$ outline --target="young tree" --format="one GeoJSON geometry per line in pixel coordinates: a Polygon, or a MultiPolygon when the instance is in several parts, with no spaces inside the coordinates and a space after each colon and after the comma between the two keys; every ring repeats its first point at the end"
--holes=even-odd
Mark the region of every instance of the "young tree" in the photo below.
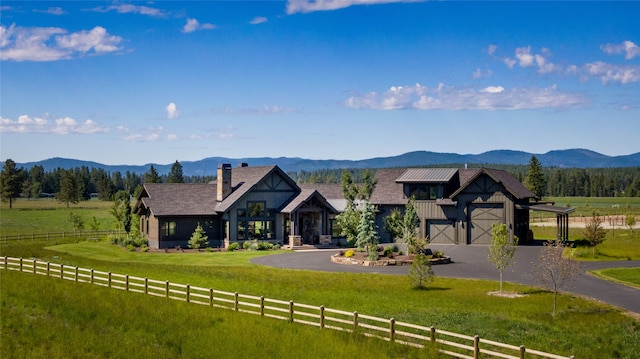
{"type": "Polygon", "coordinates": [[[542,167],[536,156],[532,156],[529,165],[528,169],[527,174],[524,180],[524,185],[528,188],[534,193],[536,198],[540,199],[545,195],[547,186],[547,181],[545,176],[542,171],[542,167]]]}
{"type": "Polygon", "coordinates": [[[162,180],[156,169],[155,169],[153,165],[150,165],[149,171],[144,175],[144,183],[160,183],[163,181],[162,180]]]}
{"type": "Polygon", "coordinates": [[[63,203],[66,203],[67,207],[69,207],[71,203],[75,204],[79,202],[82,195],[81,191],[81,187],[73,171],[71,170],[63,170],[61,171],[60,186],[59,192],[56,195],[57,200],[63,203]]]}
{"type": "Polygon", "coordinates": [[[183,169],[182,166],[178,160],[176,160],[174,164],[172,166],[169,173],[167,180],[168,183],[184,183],[183,169]]]}
{"type": "Polygon", "coordinates": [[[390,214],[385,217],[384,222],[384,229],[391,234],[391,240],[395,242],[399,238],[400,238],[403,233],[403,216],[401,212],[398,208],[394,208],[390,213],[390,214]]]}
{"type": "Polygon", "coordinates": [[[198,249],[202,247],[206,247],[208,243],[208,237],[206,233],[200,224],[199,222],[198,224],[192,235],[188,241],[188,246],[189,248],[198,249]]]}
{"type": "Polygon", "coordinates": [[[407,251],[410,253],[419,253],[419,246],[417,242],[418,237],[417,234],[417,227],[419,222],[419,218],[416,211],[414,203],[415,199],[412,195],[408,201],[405,208],[405,212],[403,217],[402,230],[402,235],[403,241],[408,245],[407,251]]]}
{"type": "Polygon", "coordinates": [[[13,199],[18,198],[20,195],[22,188],[22,182],[24,181],[25,177],[23,169],[17,169],[14,161],[8,158],[4,163],[2,171],[0,174],[0,182],[1,196],[3,201],[9,200],[9,208],[12,208],[13,199]]]}
{"type": "Polygon", "coordinates": [[[564,285],[573,278],[580,273],[581,269],[580,263],[572,258],[572,255],[564,258],[563,254],[565,246],[561,240],[554,240],[546,243],[542,249],[540,256],[534,267],[533,274],[536,281],[545,287],[553,291],[553,315],[556,315],[557,301],[557,294],[564,285]]]}
{"type": "Polygon", "coordinates": [[[420,289],[426,288],[427,284],[433,281],[435,277],[431,264],[429,256],[422,253],[418,253],[420,254],[415,255],[413,259],[412,264],[409,270],[409,276],[412,286],[412,287],[420,289]]]}
{"type": "Polygon", "coordinates": [[[123,229],[128,234],[131,228],[131,213],[130,196],[127,191],[121,190],[116,193],[110,212],[114,217],[119,225],[118,230],[123,229]]]}
{"type": "Polygon", "coordinates": [[[373,171],[366,169],[363,174],[361,186],[357,189],[358,193],[358,198],[362,200],[367,201],[370,199],[373,192],[375,188],[377,182],[374,177],[373,171]]]}
{"type": "Polygon", "coordinates": [[[492,224],[492,237],[491,244],[489,248],[489,254],[488,258],[495,266],[499,270],[500,276],[500,294],[503,290],[503,272],[510,263],[515,254],[517,247],[518,239],[516,235],[511,240],[505,223],[500,224],[492,224]]]}
{"type": "Polygon", "coordinates": [[[84,222],[83,218],[79,215],[72,212],[70,212],[68,218],[68,219],[72,226],[74,230],[74,238],[76,234],[76,231],[84,228],[84,222]]]}
{"type": "Polygon", "coordinates": [[[595,255],[595,248],[605,240],[607,232],[602,226],[603,219],[594,212],[592,212],[592,217],[585,227],[583,233],[588,244],[588,246],[592,248],[592,255],[596,256],[595,255]]]}
{"type": "Polygon", "coordinates": [[[356,244],[358,248],[363,248],[367,251],[369,260],[378,260],[377,250],[377,246],[379,243],[379,239],[377,231],[377,226],[375,222],[375,209],[373,205],[368,202],[366,202],[362,211],[358,227],[358,231],[356,244]]]}
{"type": "Polygon", "coordinates": [[[629,214],[626,215],[625,222],[626,225],[629,229],[631,235],[633,232],[633,228],[635,227],[636,223],[636,218],[634,214],[629,213],[629,214]]]}

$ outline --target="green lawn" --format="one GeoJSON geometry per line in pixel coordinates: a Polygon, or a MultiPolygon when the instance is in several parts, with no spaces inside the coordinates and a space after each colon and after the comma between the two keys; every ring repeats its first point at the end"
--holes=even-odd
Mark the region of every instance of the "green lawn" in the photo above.
{"type": "Polygon", "coordinates": [[[602,215],[625,215],[629,213],[640,215],[640,197],[546,197],[542,200],[549,201],[553,201],[558,206],[563,206],[572,207],[576,209],[570,216],[591,216],[593,211],[602,215]]]}
{"type": "Polygon", "coordinates": [[[638,288],[640,288],[640,268],[609,268],[606,269],[590,271],[590,273],[602,278],[638,288]]]}
{"type": "MultiPolygon", "coordinates": [[[[249,263],[250,257],[271,254],[267,252],[247,252],[151,253],[129,252],[106,243],[68,240],[0,241],[0,255],[40,259],[88,268],[221,290],[327,307],[409,322],[507,343],[578,358],[604,357],[633,358],[640,347],[640,322],[607,305],[568,295],[560,295],[557,316],[551,316],[552,294],[538,289],[506,282],[504,290],[525,293],[525,297],[512,299],[489,296],[487,292],[497,290],[499,284],[494,281],[437,278],[427,290],[411,290],[407,276],[373,274],[331,273],[263,267],[249,263]]],[[[60,281],[56,279],[2,271],[0,275],[1,299],[1,357],[117,357],[123,354],[146,357],[229,357],[228,352],[238,352],[234,357],[310,357],[299,350],[317,351],[317,357],[346,356],[397,357],[434,357],[428,353],[409,351],[347,335],[331,334],[326,338],[313,339],[318,332],[315,328],[279,323],[253,316],[246,318],[237,314],[212,313],[211,309],[137,294],[60,281]],[[202,351],[196,347],[202,343],[202,351]]],[[[1,208],[0,217],[2,232],[11,234],[69,230],[68,213],[73,210],[88,220],[95,214],[107,227],[109,202],[89,201],[71,209],[61,208],[53,201],[30,208],[18,208],[19,200],[15,209],[1,208]]],[[[639,238],[617,232],[598,249],[602,259],[640,258],[639,238]]],[[[637,278],[637,272],[631,272],[632,282],[637,278]]]]}

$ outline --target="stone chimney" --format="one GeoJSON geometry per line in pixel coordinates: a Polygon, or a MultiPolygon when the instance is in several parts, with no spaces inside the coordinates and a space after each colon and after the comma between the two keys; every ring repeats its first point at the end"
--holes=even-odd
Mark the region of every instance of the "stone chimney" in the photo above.
{"type": "Polygon", "coordinates": [[[231,175],[231,171],[232,169],[231,164],[219,164],[217,170],[217,201],[221,202],[232,192],[231,175]]]}

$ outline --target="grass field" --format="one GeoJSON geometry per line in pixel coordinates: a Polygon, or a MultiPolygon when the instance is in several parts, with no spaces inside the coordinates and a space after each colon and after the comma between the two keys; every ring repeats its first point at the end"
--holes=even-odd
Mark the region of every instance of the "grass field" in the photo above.
{"type": "MultiPolygon", "coordinates": [[[[592,249],[587,247],[577,247],[574,254],[579,260],[601,260],[605,261],[612,260],[640,260],[640,228],[631,232],[627,229],[620,229],[612,230],[607,230],[607,235],[605,241],[600,245],[595,248],[595,256],[592,249]]],[[[557,233],[555,226],[550,227],[530,226],[534,234],[534,238],[547,240],[554,239],[557,233]]],[[[584,237],[582,228],[569,228],[569,242],[580,242],[584,237]]]]}
{"type": "MultiPolygon", "coordinates": [[[[633,358],[640,347],[640,322],[607,305],[567,295],[560,295],[557,316],[551,316],[552,294],[538,289],[505,282],[505,290],[527,294],[521,298],[503,298],[486,295],[496,289],[496,282],[490,281],[439,278],[426,290],[411,290],[407,276],[372,274],[330,273],[262,267],[249,263],[250,257],[268,252],[194,253],[133,253],[103,242],[67,241],[58,243],[37,240],[0,242],[0,255],[40,259],[100,270],[189,284],[202,287],[317,305],[410,322],[526,347],[579,358],[633,358]]],[[[231,313],[214,312],[210,309],[132,293],[126,293],[43,277],[2,271],[0,275],[1,297],[1,357],[120,357],[124,352],[127,357],[273,357],[289,358],[311,357],[307,351],[319,353],[314,357],[434,357],[433,353],[409,350],[337,333],[323,334],[316,329],[231,313]]],[[[1,218],[4,231],[6,214],[11,211],[13,222],[8,228],[32,228],[23,224],[32,220],[31,212],[45,212],[66,223],[65,209],[25,209],[8,211],[3,208],[1,218]]],[[[74,209],[85,218],[101,211],[108,212],[109,202],[101,209],[97,206],[74,209]]],[[[610,243],[612,251],[621,246],[625,238],[617,235],[610,243]]],[[[634,244],[639,241],[633,237],[627,239],[634,244]]],[[[632,282],[638,273],[631,272],[632,282]]]]}
{"type": "MultiPolygon", "coordinates": [[[[594,211],[601,215],[623,215],[630,214],[640,215],[640,197],[546,197],[542,200],[549,201],[553,201],[558,206],[572,207],[576,209],[570,216],[591,216],[594,211]]],[[[553,214],[536,213],[535,216],[553,216],[553,214]]]]}
{"type": "Polygon", "coordinates": [[[597,276],[602,278],[638,288],[640,288],[640,268],[610,268],[608,269],[604,269],[591,271],[591,273],[597,276]]]}

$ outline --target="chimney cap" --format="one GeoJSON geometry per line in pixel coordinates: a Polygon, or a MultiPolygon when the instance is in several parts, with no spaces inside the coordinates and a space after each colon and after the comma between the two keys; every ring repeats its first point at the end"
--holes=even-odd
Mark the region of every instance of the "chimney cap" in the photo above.
{"type": "Polygon", "coordinates": [[[229,169],[231,168],[231,164],[227,163],[220,163],[222,164],[218,164],[218,169],[229,169]]]}
{"type": "Polygon", "coordinates": [[[249,166],[247,162],[243,162],[239,163],[238,167],[247,167],[249,166]]]}

